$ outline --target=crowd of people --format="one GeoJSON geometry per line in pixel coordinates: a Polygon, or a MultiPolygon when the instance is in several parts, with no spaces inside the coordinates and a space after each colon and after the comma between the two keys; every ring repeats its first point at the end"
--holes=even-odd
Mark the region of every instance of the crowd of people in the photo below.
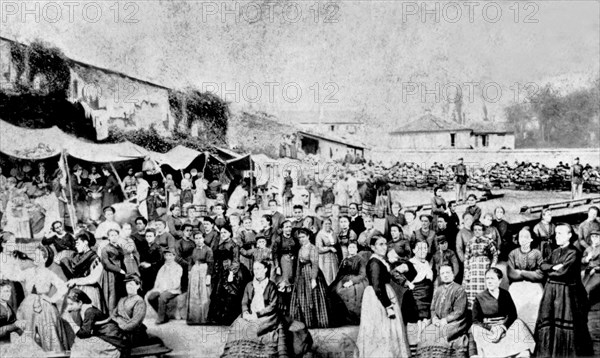
{"type": "MultiPolygon", "coordinates": [[[[483,213],[474,194],[466,195],[464,215],[456,213],[457,202],[446,203],[441,196],[442,187],[433,189],[431,213],[413,212],[397,202],[390,203],[381,230],[377,229],[371,198],[380,196],[354,190],[353,173],[341,174],[335,190],[319,192],[309,182],[299,202],[289,192],[295,183],[283,186],[280,199],[266,198],[267,210],[260,210],[243,182],[226,198],[222,194],[209,198],[209,184],[197,171],[183,174],[179,187],[169,175],[148,185],[147,174],[130,171],[122,181],[107,167],[85,173],[77,165],[66,184],[61,169],[48,177],[42,164],[35,174],[0,177],[4,198],[2,269],[0,287],[0,326],[3,356],[25,349],[33,355],[70,351],[72,357],[129,355],[130,347],[158,340],[148,335],[144,323],[148,304],[156,313],[156,326],[182,318],[190,325],[214,324],[230,327],[223,357],[301,354],[309,348],[310,336],[305,329],[360,325],[356,348],[359,357],[384,356],[411,356],[411,345],[421,357],[470,356],[593,356],[592,342],[588,327],[588,312],[600,309],[600,226],[597,207],[591,207],[586,220],[575,227],[552,221],[552,211],[545,210],[536,226],[512,233],[503,207],[483,213]],[[17,214],[19,200],[25,202],[33,190],[55,198],[57,209],[44,209],[48,230],[34,231],[29,213],[26,222],[17,214]],[[136,204],[140,215],[117,222],[115,206],[124,199],[136,204]],[[14,249],[17,239],[30,239],[42,236],[33,253],[14,249]]],[[[34,212],[22,204],[22,213],[34,212]]],[[[467,174],[457,167],[457,177],[467,174]]]]}

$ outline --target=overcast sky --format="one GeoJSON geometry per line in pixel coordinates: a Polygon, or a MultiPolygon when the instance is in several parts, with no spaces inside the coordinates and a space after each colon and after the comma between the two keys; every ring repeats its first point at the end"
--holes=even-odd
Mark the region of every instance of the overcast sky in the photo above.
{"type": "Polygon", "coordinates": [[[172,87],[197,86],[217,92],[240,107],[250,107],[275,113],[297,109],[318,111],[319,101],[325,112],[340,109],[362,111],[375,121],[393,126],[408,120],[427,108],[442,110],[448,106],[437,95],[451,94],[454,89],[460,87],[464,95],[478,97],[467,101],[470,106],[479,108],[484,102],[493,115],[521,94],[513,84],[534,83],[524,89],[529,91],[551,79],[577,87],[598,76],[600,59],[600,10],[598,1],[478,2],[463,2],[337,1],[319,2],[151,1],[144,2],[116,1],[81,2],[3,1],[0,34],[26,43],[38,37],[56,45],[72,58],[100,66],[110,68],[172,87]],[[431,12],[426,15],[418,14],[425,7],[431,12]]]}

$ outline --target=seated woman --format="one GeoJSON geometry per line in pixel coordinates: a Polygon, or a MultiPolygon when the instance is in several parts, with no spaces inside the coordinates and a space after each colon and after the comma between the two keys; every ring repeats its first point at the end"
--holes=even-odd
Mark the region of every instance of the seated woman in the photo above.
{"type": "Polygon", "coordinates": [[[278,294],[276,284],[269,279],[269,272],[271,265],[266,261],[255,261],[253,264],[254,280],[246,285],[241,306],[242,312],[241,316],[236,319],[230,327],[224,351],[221,357],[282,357],[287,355],[286,337],[278,310],[278,294]]]}
{"type": "Polygon", "coordinates": [[[453,266],[445,264],[440,267],[439,275],[441,283],[435,290],[431,307],[431,324],[427,325],[424,329],[417,347],[417,356],[424,358],[429,357],[468,357],[468,335],[467,294],[462,286],[453,281],[455,276],[453,270],[453,266]]]}
{"type": "Polygon", "coordinates": [[[157,343],[162,345],[161,340],[157,337],[147,335],[146,327],[143,323],[146,313],[147,306],[145,301],[139,294],[141,286],[141,280],[137,274],[128,274],[124,279],[127,295],[126,297],[120,299],[117,306],[111,314],[111,320],[116,323],[125,336],[127,349],[123,349],[124,354],[133,348],[157,343]]]}
{"type": "Polygon", "coordinates": [[[75,341],[72,347],[70,357],[75,358],[104,357],[119,358],[121,355],[121,350],[127,348],[127,338],[125,334],[116,323],[110,320],[109,316],[101,311],[96,307],[92,305],[91,299],[81,289],[73,288],[68,295],[68,303],[67,310],[72,313],[77,313],[81,318],[82,323],[76,333],[75,341]]]}
{"type": "Polygon", "coordinates": [[[477,356],[482,357],[508,357],[518,355],[517,357],[529,357],[535,348],[535,342],[531,333],[527,327],[517,316],[516,308],[509,292],[499,287],[502,277],[502,273],[499,269],[492,267],[485,273],[486,289],[475,297],[472,310],[472,334],[477,347],[477,356]]]}
{"type": "Polygon", "coordinates": [[[36,260],[31,259],[24,253],[17,251],[13,253],[19,262],[21,268],[25,291],[27,296],[21,304],[17,312],[17,318],[26,322],[24,332],[37,342],[45,352],[64,352],[70,350],[70,344],[66,328],[60,316],[60,310],[65,296],[68,290],[66,284],[56,274],[45,267],[46,260],[43,256],[42,248],[38,247],[35,251],[36,260]]]}
{"type": "Polygon", "coordinates": [[[360,323],[361,306],[364,291],[368,284],[366,276],[366,263],[361,256],[357,255],[358,249],[358,243],[352,240],[348,245],[348,257],[342,260],[337,276],[330,286],[330,293],[333,301],[342,301],[346,309],[342,311],[346,314],[345,323],[355,325],[360,323]]]}
{"type": "Polygon", "coordinates": [[[25,321],[18,321],[14,310],[10,302],[11,300],[12,288],[8,280],[1,280],[0,283],[0,345],[10,343],[10,335],[13,331],[21,335],[25,326],[25,321]]]}
{"type": "Polygon", "coordinates": [[[0,237],[0,259],[1,261],[0,280],[6,280],[11,287],[10,306],[14,309],[18,308],[24,297],[23,287],[19,281],[21,276],[21,271],[17,261],[13,256],[12,253],[5,250],[6,242],[14,242],[15,238],[13,233],[9,232],[4,232],[0,237]]]}
{"type": "Polygon", "coordinates": [[[318,255],[318,251],[315,245],[311,244],[309,238],[311,234],[309,230],[301,227],[298,231],[298,238],[301,247],[298,254],[297,275],[293,288],[290,306],[290,315],[295,319],[305,323],[308,328],[326,328],[331,326],[331,319],[330,304],[327,296],[326,283],[323,274],[319,268],[318,255]]]}
{"type": "Polygon", "coordinates": [[[600,231],[591,231],[590,236],[591,245],[584,252],[582,260],[582,266],[584,269],[582,282],[588,295],[590,310],[595,310],[600,303],[600,231]]]}

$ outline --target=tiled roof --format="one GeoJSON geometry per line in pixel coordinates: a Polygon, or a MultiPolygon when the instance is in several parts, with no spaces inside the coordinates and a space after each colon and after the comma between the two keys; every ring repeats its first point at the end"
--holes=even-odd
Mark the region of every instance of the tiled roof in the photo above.
{"type": "Polygon", "coordinates": [[[420,132],[449,131],[470,131],[471,129],[452,121],[442,119],[433,115],[428,113],[398,129],[392,132],[391,134],[399,134],[420,132]]]}

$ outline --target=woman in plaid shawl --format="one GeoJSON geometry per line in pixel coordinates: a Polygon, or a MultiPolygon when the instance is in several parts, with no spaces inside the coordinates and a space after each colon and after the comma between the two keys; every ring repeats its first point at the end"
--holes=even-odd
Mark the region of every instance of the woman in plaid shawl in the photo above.
{"type": "Polygon", "coordinates": [[[473,226],[473,232],[474,236],[466,247],[465,254],[465,260],[463,284],[467,293],[468,301],[468,308],[471,309],[473,302],[478,294],[482,291],[486,289],[485,280],[485,276],[488,269],[496,265],[498,258],[498,252],[494,242],[489,238],[484,235],[484,225],[477,221],[473,226]]]}

